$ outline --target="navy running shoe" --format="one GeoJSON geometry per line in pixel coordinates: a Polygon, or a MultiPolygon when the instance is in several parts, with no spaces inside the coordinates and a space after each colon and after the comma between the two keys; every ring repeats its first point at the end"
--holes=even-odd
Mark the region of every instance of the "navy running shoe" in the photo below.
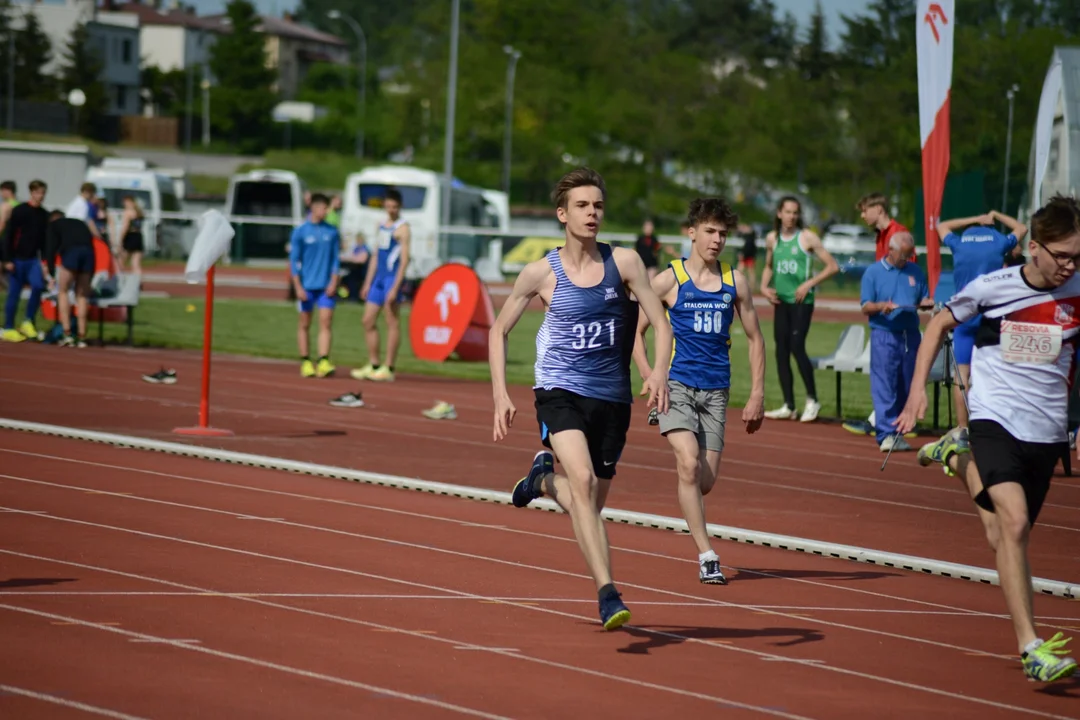
{"type": "Polygon", "coordinates": [[[514,487],[512,497],[513,506],[521,508],[527,506],[534,500],[542,496],[541,479],[548,474],[554,474],[554,455],[545,449],[535,454],[532,466],[527,476],[518,481],[514,487]]]}
{"type": "Polygon", "coordinates": [[[629,610],[621,600],[621,594],[616,592],[609,595],[599,601],[599,610],[600,618],[605,629],[609,631],[615,630],[619,628],[630,620],[631,614],[629,610]]]}

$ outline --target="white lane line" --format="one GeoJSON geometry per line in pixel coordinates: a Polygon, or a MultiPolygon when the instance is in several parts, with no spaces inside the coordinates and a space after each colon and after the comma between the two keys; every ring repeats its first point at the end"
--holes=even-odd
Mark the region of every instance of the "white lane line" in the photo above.
{"type": "MultiPolygon", "coordinates": [[[[450,550],[440,547],[300,523],[281,521],[279,525],[320,532],[429,552],[437,553],[581,579],[590,579],[586,575],[466,552],[450,550]]],[[[988,652],[907,634],[901,634],[819,619],[814,619],[817,624],[944,648],[969,654],[973,652],[1000,659],[1015,659],[1011,656],[988,652]]],[[[797,615],[775,610],[763,610],[758,606],[704,598],[639,584],[620,582],[621,586],[698,601],[704,600],[723,607],[761,612],[789,619],[795,618],[804,619],[797,615]]],[[[117,493],[116,498],[214,514],[234,516],[235,512],[201,506],[117,493]]],[[[82,490],[82,487],[4,474],[0,474],[0,478],[69,490],[82,490]]],[[[111,493],[103,491],[98,495],[108,497],[111,493]]]]}
{"type": "Polygon", "coordinates": [[[27,689],[5,684],[0,684],[0,696],[7,694],[31,698],[36,700],[74,709],[104,717],[113,718],[117,720],[147,720],[140,717],[85,703],[27,689]]]}
{"type": "MultiPolygon", "coordinates": [[[[467,647],[472,650],[487,651],[506,657],[568,671],[576,675],[584,674],[601,679],[707,701],[725,706],[756,711],[764,714],[789,720],[806,720],[810,719],[776,710],[737,702],[718,697],[626,677],[613,676],[607,673],[586,668],[520,654],[516,651],[510,651],[403,629],[345,616],[277,603],[252,597],[217,593],[207,589],[176,582],[88,564],[0,549],[1,554],[54,563],[169,586],[199,591],[203,594],[223,597],[309,616],[338,621],[379,631],[394,632],[429,641],[452,645],[456,648],[467,647]]],[[[472,600],[486,600],[487,598],[451,590],[446,590],[472,600]]],[[[399,583],[433,589],[428,586],[401,580],[394,580],[399,583]]],[[[219,548],[223,550],[247,554],[247,551],[219,548]]],[[[177,538],[176,542],[201,544],[177,538]]],[[[338,569],[342,572],[365,575],[359,572],[338,569]]],[[[285,561],[296,563],[302,561],[285,561]]],[[[530,607],[520,605],[514,607],[530,607]]]]}
{"type": "Polygon", "coordinates": [[[470,708],[377,686],[319,673],[207,647],[117,628],[62,615],[0,603],[0,609],[57,621],[61,621],[148,642],[155,642],[255,666],[276,670],[283,673],[382,694],[392,697],[456,712],[466,715],[494,720],[510,720],[503,716],[495,715],[470,708]]]}
{"type": "MultiPolygon", "coordinates": [[[[245,556],[272,560],[295,565],[396,583],[412,587],[439,591],[485,599],[478,595],[377,574],[305,561],[187,539],[52,515],[38,517],[43,519],[111,530],[137,536],[170,541],[192,546],[218,550],[245,556]]],[[[924,693],[1056,720],[1071,720],[1075,719],[944,690],[822,663],[808,666],[831,672],[904,688],[924,693]]],[[[679,634],[634,626],[635,630],[645,634],[668,638],[683,642],[694,643],[762,658],[769,657],[785,657],[776,654],[684,636],[679,634]]],[[[596,618],[532,605],[503,603],[524,609],[594,623],[596,618]]],[[[502,561],[492,561],[584,579],[589,579],[584,575],[502,561]]],[[[793,717],[778,711],[750,705],[740,707],[783,717],[793,717]]],[[[672,595],[682,595],[676,592],[622,583],[626,587],[631,587],[672,595]]],[[[580,668],[547,661],[540,661],[553,666],[580,671],[580,668]]],[[[957,647],[918,638],[917,642],[953,648],[957,647]]],[[[670,691],[697,697],[710,697],[666,687],[670,691]]],[[[902,639],[913,639],[908,636],[874,631],[875,633],[902,639]]],[[[718,606],[739,608],[743,606],[716,600],[718,606]]],[[[988,653],[978,653],[984,656],[1016,660],[1012,657],[988,653]]],[[[818,624],[845,626],[815,620],[818,624]]],[[[773,611],[763,611],[767,614],[784,615],[773,611]]],[[[969,649],[962,649],[967,655],[972,653],[969,649]]],[[[665,688],[646,683],[649,687],[665,688]]],[[[784,617],[799,617],[792,614],[784,617]]],[[[507,657],[516,657],[508,653],[507,657]]],[[[636,685],[642,681],[633,681],[636,685]]]]}

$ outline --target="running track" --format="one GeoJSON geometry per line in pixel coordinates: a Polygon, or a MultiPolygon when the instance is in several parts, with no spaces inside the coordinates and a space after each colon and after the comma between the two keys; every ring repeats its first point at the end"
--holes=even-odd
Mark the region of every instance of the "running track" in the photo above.
{"type": "MultiPolygon", "coordinates": [[[[598,630],[594,597],[564,516],[6,431],[0,433],[0,628],[11,663],[0,666],[0,717],[168,717],[198,714],[216,717],[566,717],[570,707],[643,718],[722,711],[725,717],[906,718],[1080,717],[1080,684],[1040,688],[1021,679],[997,588],[773,550],[719,543],[733,583],[720,589],[698,585],[688,538],[652,530],[609,524],[615,569],[635,622],[625,633],[598,630]]],[[[224,359],[218,365],[215,421],[245,435],[217,445],[298,458],[305,447],[321,461],[503,489],[531,446],[532,423],[523,402],[512,453],[489,443],[487,396],[460,385],[420,379],[367,389],[372,407],[346,412],[322,403],[352,381],[299,381],[292,366],[224,359]],[[457,422],[408,421],[417,410],[450,391],[468,405],[457,422]]],[[[886,549],[892,539],[922,543],[922,554],[947,558],[972,518],[871,502],[901,478],[920,485],[926,507],[952,506],[937,473],[911,470],[912,457],[897,456],[876,485],[880,456],[832,429],[782,425],[751,439],[733,432],[730,458],[762,457],[759,470],[729,469],[761,484],[725,481],[725,494],[710,500],[711,520],[764,530],[770,485],[827,482],[826,467],[862,475],[863,488],[824,496],[817,511],[805,491],[777,489],[775,531],[826,539],[819,531],[841,526],[864,546],[886,549]],[[831,507],[852,522],[815,522],[814,515],[831,507]],[[759,514],[724,509],[745,494],[759,514]],[[954,533],[953,541],[934,547],[933,532],[954,533]],[[798,459],[811,473],[780,470],[798,459]]],[[[186,354],[171,354],[182,380],[176,387],[156,387],[128,379],[159,357],[148,353],[5,346],[0,396],[5,416],[171,439],[170,427],[192,422],[195,373],[186,354]]],[[[611,499],[614,507],[662,511],[672,486],[663,447],[642,427],[611,499]]],[[[1035,609],[1047,631],[1080,632],[1080,604],[1038,596],[1035,609]]],[[[1046,554],[1053,534],[1040,527],[1034,538],[1048,577],[1074,579],[1075,557],[1063,546],[1059,563],[1046,554]]],[[[1061,509],[1062,528],[1076,527],[1075,514],[1061,509]]],[[[981,543],[971,558],[985,565],[981,543]]]]}

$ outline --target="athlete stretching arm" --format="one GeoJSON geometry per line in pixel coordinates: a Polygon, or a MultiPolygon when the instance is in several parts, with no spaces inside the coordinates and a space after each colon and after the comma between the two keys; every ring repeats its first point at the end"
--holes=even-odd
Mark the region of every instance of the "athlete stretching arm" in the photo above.
{"type": "Polygon", "coordinates": [[[766,363],[765,354],[765,344],[748,282],[744,274],[737,270],[733,272],[737,298],[736,311],[739,315],[748,342],[752,384],[750,396],[743,410],[742,417],[748,433],[754,433],[760,428],[764,417],[764,383],[766,363]]]}

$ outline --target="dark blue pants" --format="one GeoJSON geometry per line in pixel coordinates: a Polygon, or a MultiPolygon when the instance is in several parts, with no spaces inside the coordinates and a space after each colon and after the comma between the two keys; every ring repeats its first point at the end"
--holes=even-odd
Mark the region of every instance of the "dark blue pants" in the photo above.
{"type": "Polygon", "coordinates": [[[914,371],[916,358],[921,341],[921,333],[917,330],[896,332],[873,328],[870,335],[871,349],[871,367],[870,378],[872,399],[875,413],[876,438],[879,445],[887,437],[895,433],[894,425],[907,400],[914,371]]]}
{"type": "Polygon", "coordinates": [[[5,329],[15,329],[15,318],[22,290],[28,284],[31,290],[26,309],[26,319],[33,322],[39,308],[42,292],[45,287],[45,282],[40,263],[36,258],[31,260],[14,260],[14,270],[8,278],[8,293],[5,306],[5,329]]]}

